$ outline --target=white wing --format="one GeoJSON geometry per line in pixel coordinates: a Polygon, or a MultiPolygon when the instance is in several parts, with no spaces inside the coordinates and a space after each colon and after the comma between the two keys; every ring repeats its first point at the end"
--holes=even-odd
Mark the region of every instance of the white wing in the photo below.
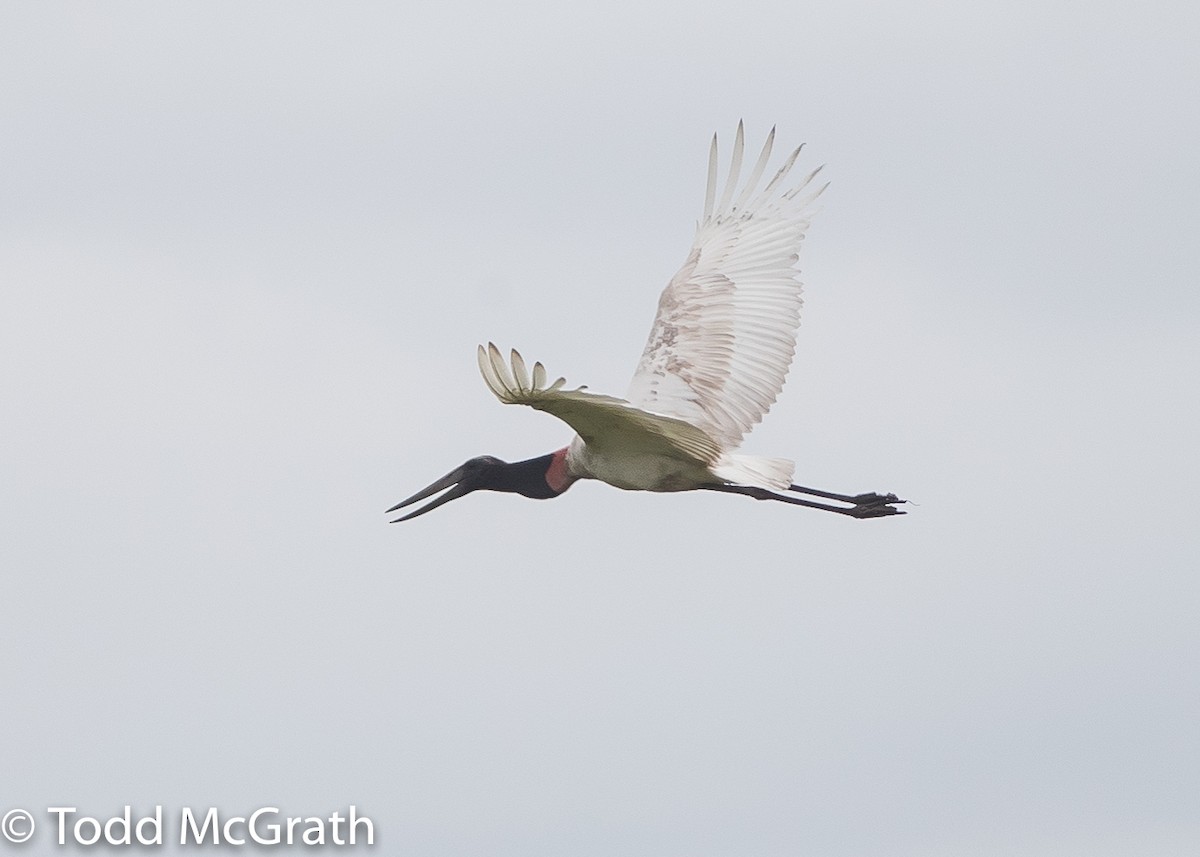
{"type": "Polygon", "coordinates": [[[564,390],[565,379],[561,378],[548,385],[545,369],[539,362],[534,364],[531,378],[523,359],[514,349],[511,353],[511,372],[496,345],[489,343],[488,347],[478,346],[478,358],[480,371],[489,389],[502,403],[526,405],[550,413],[570,425],[587,444],[618,445],[644,452],[693,461],[706,466],[716,463],[722,456],[718,444],[701,429],[675,417],[647,412],[622,399],[588,392],[582,389],[564,390]]]}
{"type": "Polygon", "coordinates": [[[771,153],[775,132],[773,128],[748,179],[735,199],[743,153],[743,126],[739,122],[730,170],[719,202],[716,198],[717,146],[715,134],[711,145],[705,207],[688,259],[662,293],[650,336],[629,390],[628,400],[638,407],[679,418],[705,431],[727,451],[737,448],[746,432],[761,420],[780,393],[794,353],[802,297],[796,261],[812,213],[811,204],[826,186],[805,194],[819,167],[798,183],[784,183],[801,149],[797,148],[761,192],[757,188],[771,153]]]}

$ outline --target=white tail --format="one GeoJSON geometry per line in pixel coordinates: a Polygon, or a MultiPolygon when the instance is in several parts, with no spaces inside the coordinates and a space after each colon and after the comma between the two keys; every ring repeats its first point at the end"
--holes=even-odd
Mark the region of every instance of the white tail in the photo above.
{"type": "Polygon", "coordinates": [[[787,459],[745,455],[741,454],[725,454],[711,470],[715,476],[732,483],[754,486],[779,491],[787,490],[791,483],[794,470],[794,463],[787,459]]]}

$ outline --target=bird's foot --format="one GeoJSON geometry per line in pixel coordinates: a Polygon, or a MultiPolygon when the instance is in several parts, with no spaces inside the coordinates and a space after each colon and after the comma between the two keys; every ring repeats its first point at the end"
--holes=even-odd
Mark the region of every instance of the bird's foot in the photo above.
{"type": "Polygon", "coordinates": [[[895,515],[902,515],[907,513],[904,510],[898,509],[891,505],[881,504],[875,504],[871,505],[858,505],[845,512],[855,518],[863,519],[895,515]]]}
{"type": "Polygon", "coordinates": [[[899,498],[894,494],[881,495],[877,493],[872,492],[856,495],[848,500],[856,506],[876,506],[885,504],[906,503],[907,501],[899,498]]]}
{"type": "Polygon", "coordinates": [[[883,495],[874,492],[857,495],[850,499],[855,504],[848,512],[851,516],[862,519],[907,514],[904,510],[896,508],[893,504],[903,504],[908,502],[891,493],[883,495]]]}

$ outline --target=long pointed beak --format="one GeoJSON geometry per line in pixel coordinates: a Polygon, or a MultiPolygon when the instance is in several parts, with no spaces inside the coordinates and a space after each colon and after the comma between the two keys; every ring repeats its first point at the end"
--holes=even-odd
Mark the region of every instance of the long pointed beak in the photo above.
{"type": "Polygon", "coordinates": [[[448,488],[452,489],[430,503],[408,514],[391,521],[393,523],[404,521],[421,515],[470,492],[471,488],[459,483],[465,475],[465,467],[460,467],[408,498],[388,509],[385,513],[390,513],[424,499],[448,488]]]}

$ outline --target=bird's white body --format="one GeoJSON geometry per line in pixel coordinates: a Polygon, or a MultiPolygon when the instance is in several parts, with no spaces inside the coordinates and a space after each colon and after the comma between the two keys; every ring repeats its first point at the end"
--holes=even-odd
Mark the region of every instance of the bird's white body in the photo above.
{"type": "Polygon", "coordinates": [[[802,299],[796,264],[813,202],[823,187],[802,196],[817,170],[792,187],[784,183],[801,149],[796,149],[766,186],[758,187],[772,149],[773,129],[747,182],[739,190],[744,134],[739,123],[730,171],[718,201],[716,137],[711,146],[705,209],[687,260],[662,293],[650,336],[625,400],[562,388],[563,380],[547,388],[544,370],[537,364],[531,380],[519,355],[513,351],[510,370],[494,345],[480,349],[480,368],[490,388],[503,402],[528,405],[558,415],[579,432],[567,450],[567,470],[573,478],[593,478],[627,490],[678,491],[715,483],[733,483],[780,491],[789,487],[793,466],[789,460],[736,454],[743,436],[765,415],[782,388],[793,355],[802,299]]]}
{"type": "Polygon", "coordinates": [[[568,447],[567,458],[567,473],[576,478],[593,478],[621,489],[663,492],[687,490],[713,478],[710,469],[705,465],[687,456],[673,457],[657,452],[646,452],[636,443],[586,443],[577,435],[568,447]]]}

